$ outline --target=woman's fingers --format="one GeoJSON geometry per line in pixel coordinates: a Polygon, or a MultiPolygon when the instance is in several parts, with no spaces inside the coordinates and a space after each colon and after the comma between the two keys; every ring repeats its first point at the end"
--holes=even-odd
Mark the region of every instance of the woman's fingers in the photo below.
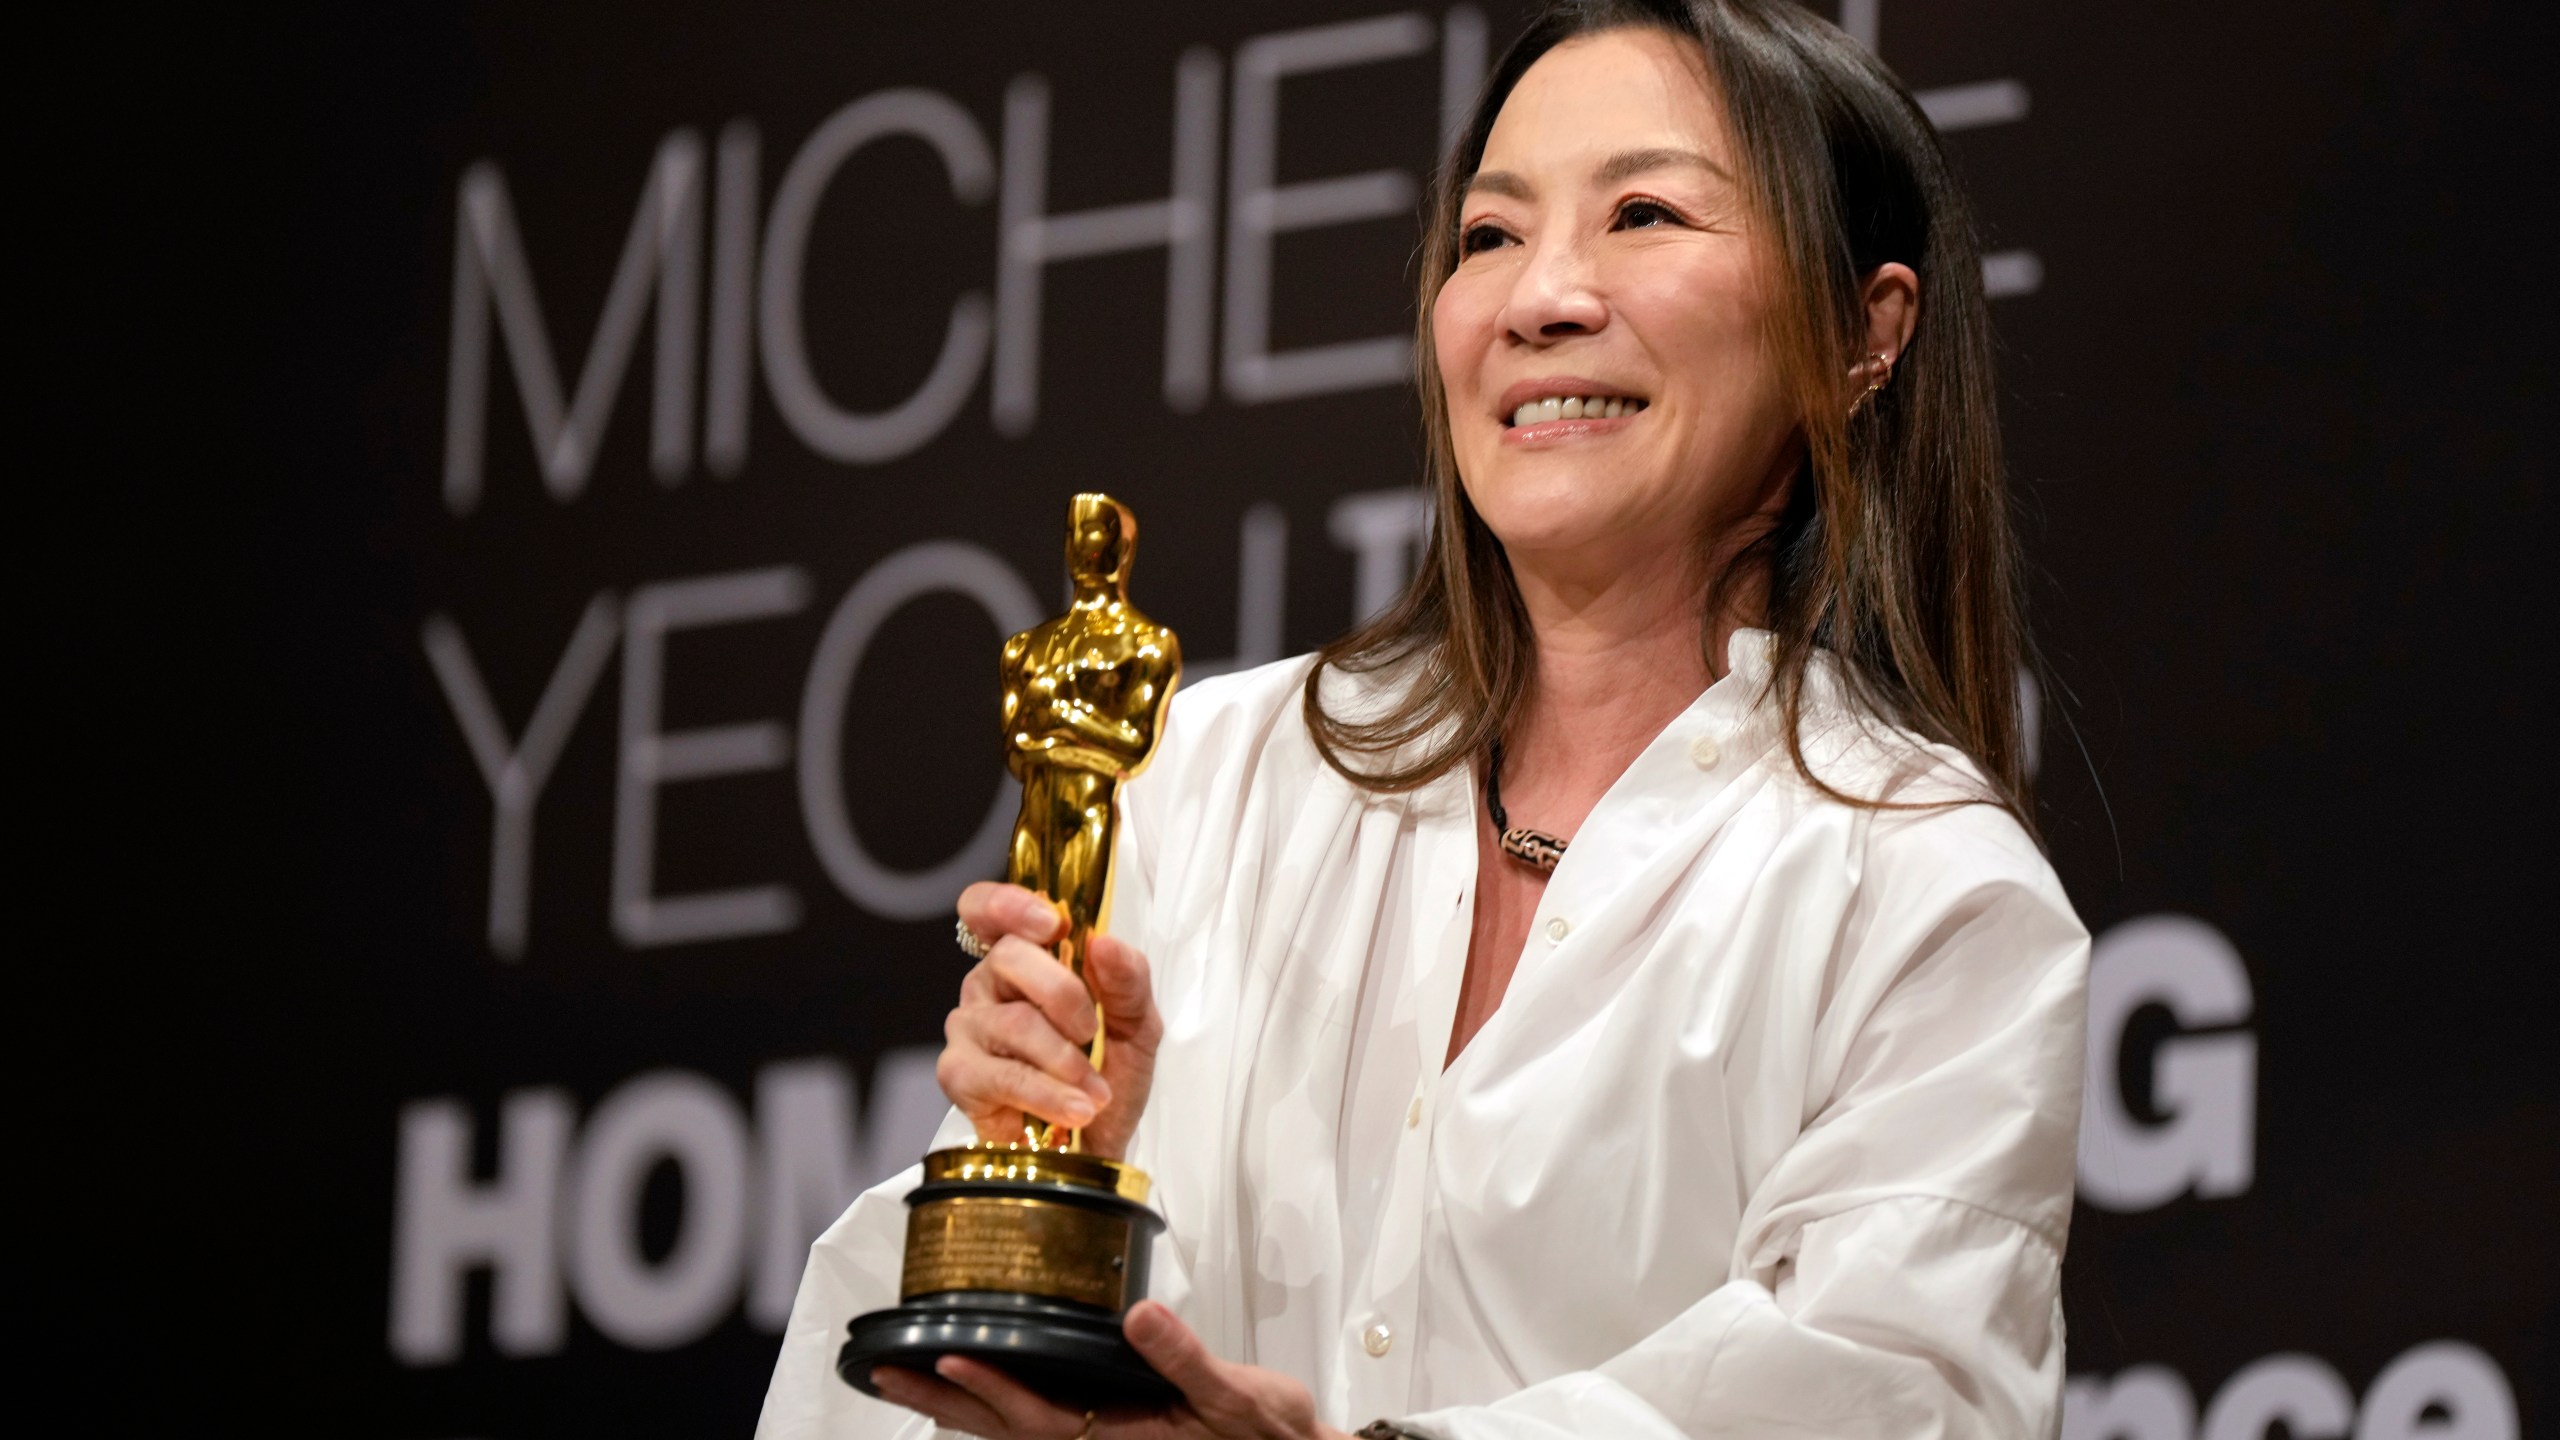
{"type": "Polygon", "coordinates": [[[1101,1106],[1088,1093],[1047,1076],[1018,1061],[999,1057],[954,1058],[947,1050],[937,1069],[937,1079],[954,1105],[980,1125],[982,1138],[1009,1137],[1015,1126],[1009,1117],[1018,1112],[1042,1120],[1079,1129],[1091,1124],[1101,1106]]]}
{"type": "Polygon", "coordinates": [[[943,1427],[982,1437],[1006,1435],[1004,1418],[978,1397],[945,1379],[896,1367],[884,1366],[874,1369],[870,1378],[884,1399],[928,1416],[943,1427]]]}
{"type": "Polygon", "coordinates": [[[945,1092],[977,1126],[982,1139],[1011,1138],[1024,1115],[1086,1131],[1086,1147],[1113,1159],[1123,1155],[1144,1110],[1163,1023],[1153,999],[1148,961],[1138,950],[1110,936],[1095,936],[1081,976],[1058,961],[1053,948],[1064,925],[1050,900],[1018,886],[983,881],[963,891],[959,911],[972,932],[990,940],[990,949],[962,981],[960,1003],[945,1026],[949,1042],[936,1073],[945,1092]],[[1088,1057],[1100,1027],[1107,1027],[1111,1039],[1104,1072],[1097,1076],[1088,1057]]]}
{"type": "Polygon", "coordinates": [[[1349,1440],[1317,1421],[1312,1395],[1302,1382],[1277,1371],[1219,1360],[1169,1308],[1153,1300],[1134,1305],[1124,1320],[1124,1335],[1155,1369],[1182,1392],[1185,1404],[1166,1414],[1179,1419],[1196,1420],[1198,1430],[1230,1440],[1313,1440],[1313,1436],[1349,1440]]]}
{"type": "MultiPolygon", "coordinates": [[[[1222,1362],[1167,1307],[1144,1301],[1125,1317],[1124,1333],[1155,1369],[1183,1392],[1183,1404],[1160,1410],[1113,1409],[1101,1415],[1100,1434],[1118,1436],[1210,1435],[1235,1440],[1295,1440],[1340,1434],[1317,1423],[1311,1397],[1303,1385],[1277,1372],[1222,1362]]],[[[1095,1428],[1085,1413],[1053,1403],[989,1364],[948,1354],[936,1361],[932,1375],[883,1366],[870,1377],[885,1399],[918,1411],[949,1428],[1001,1440],[1068,1440],[1095,1428]]]]}
{"type": "Polygon", "coordinates": [[[1015,936],[1005,936],[964,975],[961,990],[962,1003],[988,1003],[1028,999],[1061,1022],[1061,1033],[1090,1037],[1092,1000],[1081,981],[1046,948],[1015,936]]]}
{"type": "Polygon", "coordinates": [[[946,1355],[934,1365],[937,1376],[957,1387],[997,1417],[1006,1429],[998,1433],[1028,1437],[1071,1437],[1086,1433],[1085,1412],[1065,1409],[1030,1390],[993,1367],[962,1356],[946,1355]]]}
{"type": "Polygon", "coordinates": [[[1077,1128],[1089,1123],[1111,1096],[1108,1084],[1092,1070],[1084,1053],[1057,1033],[1042,1013],[1024,1001],[966,1006],[952,1011],[946,1022],[947,1045],[937,1065],[937,1080],[954,1103],[975,1119],[1014,1109],[1077,1128]]]}
{"type": "Polygon", "coordinates": [[[1095,1031],[1097,998],[1115,1034],[1144,1033],[1149,1039],[1157,1029],[1148,962],[1139,951],[1110,935],[1094,935],[1086,967],[1092,991],[1052,951],[1063,923],[1049,900],[1019,886],[978,881],[963,891],[959,912],[974,932],[989,941],[990,951],[963,979],[963,1001],[1029,999],[1048,1015],[1060,1033],[1079,1044],[1089,1044],[1095,1031]]]}
{"type": "Polygon", "coordinates": [[[976,935],[991,945],[1006,935],[1016,935],[1036,945],[1052,943],[1060,936],[1063,921],[1051,901],[1021,886],[987,881],[973,883],[962,892],[957,906],[960,918],[976,935]]]}
{"type": "Polygon", "coordinates": [[[1024,1062],[1055,1081],[1084,1091],[1098,1105],[1108,1099],[1109,1087],[1093,1069],[1083,1049],[1059,1033],[1046,1014],[1028,1002],[1020,1000],[956,1010],[946,1028],[947,1039],[965,1038],[988,1055],[1024,1062]]]}
{"type": "Polygon", "coordinates": [[[1124,1335],[1156,1371],[1183,1393],[1185,1402],[1215,1431],[1226,1434],[1255,1407],[1252,1399],[1226,1373],[1229,1367],[1215,1357],[1193,1331],[1160,1302],[1145,1301],[1131,1309],[1124,1321],[1124,1335]]]}
{"type": "Polygon", "coordinates": [[[1152,1049],[1162,1027],[1153,998],[1150,966],[1141,951],[1108,934],[1093,937],[1088,969],[1105,1016],[1115,1037],[1127,1036],[1152,1049]]]}
{"type": "Polygon", "coordinates": [[[1046,950],[1010,936],[993,949],[984,963],[998,995],[1027,1000],[1038,1008],[1060,1035],[1079,1046],[1089,1044],[1097,1025],[1093,998],[1076,975],[1046,950]]]}

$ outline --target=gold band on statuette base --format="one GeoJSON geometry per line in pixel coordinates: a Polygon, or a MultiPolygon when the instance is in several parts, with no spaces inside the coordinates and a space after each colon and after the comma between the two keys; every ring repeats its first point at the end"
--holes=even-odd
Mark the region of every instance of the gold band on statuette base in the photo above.
{"type": "Polygon", "coordinates": [[[923,1183],[1003,1182],[1052,1185],[1071,1189],[1102,1192],[1144,1205],[1152,1188],[1149,1175],[1135,1167],[1084,1153],[1040,1149],[1019,1145],[973,1144],[930,1152],[922,1161],[923,1183]]]}

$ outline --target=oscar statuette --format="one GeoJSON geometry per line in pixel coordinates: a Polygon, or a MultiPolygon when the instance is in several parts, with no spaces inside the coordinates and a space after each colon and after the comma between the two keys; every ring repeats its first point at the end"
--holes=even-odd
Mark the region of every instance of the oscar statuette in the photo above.
{"type": "MultiPolygon", "coordinates": [[[[911,1192],[899,1305],[853,1318],[836,1366],[843,1380],[873,1395],[872,1369],[887,1364],[930,1374],[938,1357],[959,1353],[994,1365],[1053,1400],[1076,1407],[1163,1404],[1179,1397],[1122,1336],[1121,1318],[1146,1292],[1151,1244],[1163,1222],[1145,1203],[1151,1181],[1137,1168],[1082,1151],[1081,1134],[1026,1117],[1020,1139],[937,1150],[923,1159],[922,1182],[911,1192]]],[[[1072,500],[1066,552],[1075,595],[1067,613],[1008,639],[1001,659],[1006,762],[1023,786],[1006,879],[1050,898],[1066,923],[1055,955],[1091,987],[1085,966],[1090,940],[1108,924],[1117,786],[1145,768],[1181,667],[1177,637],[1133,608],[1125,591],[1137,533],[1133,513],[1109,496],[1082,493],[1072,500]]],[[[1106,1038],[1099,1023],[1087,1057],[1101,1069],[1106,1038]]]]}

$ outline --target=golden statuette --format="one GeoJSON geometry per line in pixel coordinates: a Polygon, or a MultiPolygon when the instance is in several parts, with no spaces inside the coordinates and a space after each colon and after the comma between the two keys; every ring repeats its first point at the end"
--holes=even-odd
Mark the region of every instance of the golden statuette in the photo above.
{"type": "MultiPolygon", "coordinates": [[[[912,1190],[899,1306],[854,1318],[836,1364],[845,1381],[876,1395],[871,1370],[889,1364],[928,1373],[940,1355],[960,1353],[998,1365],[1051,1398],[1078,1406],[1167,1403],[1178,1395],[1120,1335],[1120,1317],[1145,1294],[1151,1244],[1163,1221],[1146,1206],[1149,1178],[1133,1166],[1081,1152],[1080,1134],[1026,1115],[1019,1142],[958,1146],[925,1156],[922,1183],[912,1190]]],[[[1006,764],[1022,785],[1021,808],[1008,854],[1007,879],[1048,897],[1066,924],[1054,953],[1092,988],[1086,966],[1092,939],[1108,925],[1118,786],[1148,764],[1181,669],[1178,640],[1130,604],[1126,590],[1138,531],[1133,513],[1108,495],[1079,494],[1072,500],[1065,555],[1074,596],[1066,613],[1009,638],[1000,655],[1006,764]]],[[[1098,1023],[1087,1057],[1097,1070],[1104,1064],[1104,1025],[1098,1023]]]]}
{"type": "MultiPolygon", "coordinates": [[[[1072,501],[1066,559],[1075,594],[1067,613],[1009,638],[1001,655],[1006,763],[1022,784],[1022,802],[1008,855],[1007,880],[1051,898],[1067,924],[1056,953],[1081,979],[1090,939],[1107,925],[1117,786],[1142,771],[1154,751],[1162,714],[1180,676],[1180,644],[1172,631],[1150,620],[1127,600],[1127,583],[1137,535],[1134,514],[1108,495],[1080,494],[1072,501]]],[[[1077,1133],[1027,1119],[1025,1141],[1041,1149],[1078,1149],[1077,1133]]],[[[1098,1025],[1088,1058],[1098,1071],[1104,1062],[1104,1037],[1098,1025]]]]}

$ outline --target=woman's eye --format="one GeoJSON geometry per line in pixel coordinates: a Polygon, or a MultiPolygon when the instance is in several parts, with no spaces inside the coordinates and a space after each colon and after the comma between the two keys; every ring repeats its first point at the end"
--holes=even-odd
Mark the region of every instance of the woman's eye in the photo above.
{"type": "Polygon", "coordinates": [[[1631,200],[1621,205],[1617,213],[1617,229],[1647,228],[1665,224],[1678,223],[1680,217],[1666,207],[1656,202],[1644,200],[1631,200]]]}
{"type": "Polygon", "coordinates": [[[1460,251],[1462,256],[1469,256],[1500,246],[1508,241],[1508,235],[1498,227],[1490,224],[1480,224],[1467,227],[1461,232],[1460,251]]]}

